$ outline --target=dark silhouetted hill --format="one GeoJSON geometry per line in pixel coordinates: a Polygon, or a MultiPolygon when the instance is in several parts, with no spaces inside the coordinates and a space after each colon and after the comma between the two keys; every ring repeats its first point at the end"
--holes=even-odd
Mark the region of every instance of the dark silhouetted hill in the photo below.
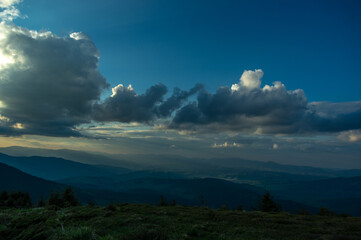
{"type": "Polygon", "coordinates": [[[123,168],[117,167],[113,167],[98,165],[90,165],[72,161],[66,160],[61,158],[47,157],[15,157],[3,154],[0,153],[0,162],[16,168],[31,175],[50,180],[62,179],[65,178],[83,176],[105,176],[129,172],[130,170],[123,168]]]}

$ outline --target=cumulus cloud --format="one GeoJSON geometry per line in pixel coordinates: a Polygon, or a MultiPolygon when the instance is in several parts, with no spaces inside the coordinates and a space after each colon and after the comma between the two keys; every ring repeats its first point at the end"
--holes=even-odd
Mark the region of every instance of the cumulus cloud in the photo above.
{"type": "Polygon", "coordinates": [[[108,85],[104,77],[99,73],[98,68],[99,53],[93,43],[84,33],[74,33],[67,37],[59,37],[49,32],[38,32],[15,26],[2,23],[0,27],[1,34],[0,39],[0,84],[0,114],[8,120],[1,122],[0,134],[30,134],[75,136],[80,135],[73,129],[79,124],[89,122],[92,111],[93,103],[99,99],[101,93],[108,85]]]}
{"type": "Polygon", "coordinates": [[[286,90],[285,86],[279,82],[275,82],[273,86],[266,85],[264,88],[260,88],[260,82],[258,82],[263,74],[262,70],[257,70],[253,72],[245,71],[241,77],[241,81],[237,86],[233,85],[232,88],[226,87],[220,87],[215,94],[204,91],[199,92],[197,101],[187,105],[179,110],[173,120],[171,127],[178,128],[184,128],[204,126],[213,130],[236,130],[255,131],[261,128],[266,131],[268,127],[273,127],[278,126],[278,132],[282,128],[291,128],[295,121],[301,117],[307,108],[307,100],[303,91],[299,89],[292,91],[286,90]],[[246,86],[243,81],[247,82],[246,86]]]}
{"type": "Polygon", "coordinates": [[[254,89],[259,88],[261,84],[261,80],[264,74],[262,70],[260,69],[256,69],[255,71],[249,70],[244,71],[240,79],[240,82],[237,84],[233,84],[231,88],[234,91],[238,91],[242,88],[250,89],[254,89]]]}
{"type": "Polygon", "coordinates": [[[120,84],[112,89],[112,95],[108,98],[101,104],[97,104],[94,108],[94,116],[95,120],[100,121],[107,121],[130,122],[147,122],[153,119],[155,115],[156,104],[160,103],[167,91],[167,88],[162,84],[160,83],[151,87],[143,94],[139,95],[135,93],[134,89],[130,86],[126,87],[120,84]]]}
{"type": "Polygon", "coordinates": [[[178,110],[172,122],[169,127],[175,129],[188,130],[201,132],[230,131],[244,132],[258,134],[292,134],[322,132],[337,132],[341,131],[361,128],[361,106],[360,102],[343,103],[308,103],[305,93],[301,89],[291,90],[287,90],[284,84],[280,82],[274,82],[272,86],[268,85],[261,87],[262,70],[244,71],[239,83],[234,85],[230,88],[226,86],[218,88],[217,92],[213,94],[203,90],[198,95],[197,101],[190,103],[178,110]]]}
{"type": "MultiPolygon", "coordinates": [[[[203,86],[198,84],[189,91],[185,91],[175,88],[172,94],[166,100],[167,87],[160,83],[150,87],[144,94],[137,94],[131,86],[126,87],[121,84],[113,88],[111,96],[101,101],[100,97],[102,92],[110,86],[98,70],[99,52],[89,37],[85,34],[80,32],[72,33],[68,36],[60,37],[50,32],[38,32],[19,27],[5,22],[0,22],[0,135],[15,135],[32,134],[58,136],[80,136],[77,128],[81,125],[92,121],[105,122],[134,122],[149,123],[160,118],[167,118],[184,104],[189,97],[197,93],[203,86]]],[[[12,7],[17,1],[1,1],[3,7],[12,7]]]]}
{"type": "Polygon", "coordinates": [[[164,97],[167,92],[167,87],[159,82],[158,84],[151,87],[143,94],[138,95],[130,85],[126,87],[120,84],[112,89],[112,95],[101,103],[95,105],[94,110],[94,119],[98,121],[107,122],[113,121],[122,122],[141,122],[148,123],[156,119],[168,117],[177,109],[182,106],[183,102],[196,93],[202,88],[202,85],[198,84],[188,91],[185,91],[175,88],[173,94],[168,99],[164,100],[164,97]]]}
{"type": "Polygon", "coordinates": [[[195,94],[202,89],[203,89],[203,85],[201,84],[196,84],[193,88],[188,91],[184,91],[178,88],[174,88],[173,95],[170,97],[157,108],[157,115],[161,117],[167,117],[171,115],[174,111],[181,107],[184,102],[191,96],[195,94]]]}
{"type": "Polygon", "coordinates": [[[15,6],[17,4],[23,1],[21,0],[0,0],[0,10],[1,8],[0,17],[1,21],[12,21],[17,18],[20,17],[21,17],[21,15],[19,11],[15,6]]]}

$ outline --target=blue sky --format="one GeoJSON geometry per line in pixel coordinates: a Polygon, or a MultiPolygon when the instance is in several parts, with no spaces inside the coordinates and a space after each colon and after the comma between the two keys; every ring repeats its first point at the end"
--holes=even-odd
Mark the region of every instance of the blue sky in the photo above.
{"type": "Polygon", "coordinates": [[[361,91],[361,30],[361,1],[324,1],[320,0],[312,1],[271,1],[267,0],[245,1],[173,1],[109,0],[105,1],[93,0],[86,1],[55,0],[51,1],[39,0],[26,0],[18,6],[21,11],[28,18],[15,20],[19,25],[38,30],[45,29],[63,36],[74,31],[82,31],[89,35],[101,53],[100,70],[113,87],[119,83],[130,84],[139,92],[144,92],[152,83],[161,82],[171,88],[176,86],[186,89],[192,87],[195,82],[204,83],[209,90],[213,91],[223,85],[230,85],[238,80],[244,70],[261,68],[265,73],[263,83],[270,84],[275,81],[281,81],[290,89],[302,88],[310,101],[331,101],[335,102],[359,100],[361,91]]]}
{"type": "Polygon", "coordinates": [[[165,156],[173,155],[202,158],[227,157],[326,167],[361,168],[361,2],[357,0],[315,0],[311,1],[281,0],[208,1],[114,0],[51,0],[0,0],[0,147],[17,146],[57,149],[61,148],[115,154],[161,154],[165,156]]]}

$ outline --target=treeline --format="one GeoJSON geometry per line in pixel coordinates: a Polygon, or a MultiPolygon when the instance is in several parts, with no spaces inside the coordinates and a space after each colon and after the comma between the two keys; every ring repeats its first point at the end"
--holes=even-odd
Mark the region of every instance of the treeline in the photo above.
{"type": "Polygon", "coordinates": [[[9,193],[5,190],[3,190],[0,194],[0,209],[1,207],[10,208],[28,208],[32,207],[32,204],[31,199],[29,193],[23,192],[13,192],[9,193]]]}
{"type": "Polygon", "coordinates": [[[13,192],[9,193],[4,189],[0,194],[0,208],[21,208],[42,207],[59,208],[75,206],[81,205],[80,204],[73,191],[69,186],[61,192],[56,191],[52,191],[48,199],[44,201],[41,196],[38,202],[33,206],[29,193],[25,192],[13,192]]]}
{"type": "MultiPolygon", "coordinates": [[[[282,210],[282,206],[274,200],[273,196],[268,192],[266,192],[262,197],[258,203],[258,207],[252,207],[253,212],[254,211],[269,212],[281,212],[282,210]]],[[[324,207],[321,207],[317,213],[317,215],[322,216],[336,216],[345,217],[350,216],[352,215],[346,214],[338,214],[324,207]]],[[[177,204],[175,200],[172,200],[172,202],[168,202],[163,195],[160,197],[160,201],[158,205],[158,206],[167,207],[176,206],[177,204]]],[[[297,214],[302,215],[312,215],[307,209],[303,208],[297,212],[297,214]]],[[[205,207],[205,201],[203,196],[200,196],[200,207],[205,207]]],[[[242,205],[237,206],[237,211],[245,211],[242,205]]],[[[227,206],[225,205],[224,205],[220,207],[220,210],[229,210],[227,206]]],[[[112,206],[107,206],[112,208],[114,207],[112,206]]],[[[109,204],[112,205],[114,204],[109,204]]],[[[361,212],[361,207],[360,210],[361,212]]]]}
{"type": "MultiPolygon", "coordinates": [[[[52,191],[48,199],[44,201],[42,197],[33,205],[29,193],[25,192],[13,192],[9,193],[4,189],[0,194],[0,208],[22,208],[41,207],[45,207],[56,210],[61,208],[77,206],[81,205],[74,193],[71,187],[67,187],[67,188],[60,192],[56,191],[52,191]]],[[[256,211],[269,212],[279,212],[282,210],[281,205],[275,202],[275,201],[269,192],[266,192],[262,197],[259,202],[257,208],[251,208],[256,211]]],[[[322,206],[317,214],[321,216],[349,216],[349,214],[337,214],[334,212],[323,207],[322,206]]],[[[172,200],[170,203],[166,200],[163,194],[160,198],[159,206],[177,206],[176,200],[172,200]]],[[[301,209],[297,214],[306,215],[310,215],[312,214],[305,209],[301,209]]],[[[205,208],[205,202],[203,196],[200,196],[200,206],[205,208]]],[[[107,206],[107,209],[115,209],[115,204],[112,203],[107,206]]],[[[239,205],[237,209],[239,211],[244,211],[242,205],[239,205]]],[[[95,205],[95,203],[89,200],[88,205],[91,206],[95,205]]],[[[227,206],[223,205],[220,209],[228,210],[227,206]]]]}
{"type": "MultiPolygon", "coordinates": [[[[253,208],[253,210],[258,210],[264,212],[279,212],[282,210],[281,205],[275,202],[273,198],[269,192],[266,192],[263,196],[258,204],[258,208],[253,208]]],[[[171,203],[168,202],[162,194],[160,198],[159,206],[176,206],[177,204],[175,199],[173,199],[171,203]]],[[[200,206],[203,207],[205,206],[205,201],[203,196],[201,194],[200,199],[200,206]]],[[[236,208],[238,209],[236,210],[243,211],[243,207],[244,206],[240,205],[236,208]]],[[[221,209],[228,209],[226,205],[222,205],[221,209]]]]}

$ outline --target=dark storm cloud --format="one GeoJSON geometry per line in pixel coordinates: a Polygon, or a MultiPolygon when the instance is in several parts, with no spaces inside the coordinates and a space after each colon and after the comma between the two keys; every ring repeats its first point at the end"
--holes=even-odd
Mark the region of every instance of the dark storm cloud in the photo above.
{"type": "Polygon", "coordinates": [[[100,94],[110,86],[98,70],[99,53],[92,41],[84,33],[73,33],[68,37],[59,37],[49,32],[38,32],[2,23],[0,26],[2,35],[0,39],[0,135],[15,135],[32,134],[54,136],[80,136],[76,126],[93,121],[106,122],[114,121],[121,122],[138,122],[149,123],[159,118],[167,118],[176,110],[191,96],[195,94],[203,87],[198,84],[187,92],[176,88],[170,98],[164,100],[167,90],[166,86],[160,83],[151,87],[143,94],[136,94],[131,86],[125,87],[120,84],[114,88],[112,96],[100,102],[100,94]]]}
{"type": "Polygon", "coordinates": [[[13,132],[25,134],[80,136],[74,129],[77,124],[89,122],[93,103],[99,99],[101,92],[109,86],[97,69],[99,55],[97,49],[88,37],[80,33],[74,33],[69,37],[60,38],[48,32],[41,33],[13,26],[2,24],[1,29],[5,37],[0,42],[2,54],[8,57],[9,64],[0,67],[1,78],[0,85],[0,99],[1,103],[0,114],[7,119],[6,124],[2,120],[2,127],[11,126],[17,130],[1,130],[2,135],[13,132]]]}
{"type": "Polygon", "coordinates": [[[259,88],[257,84],[247,88],[245,85],[229,87],[220,87],[215,94],[204,91],[200,92],[198,96],[197,101],[181,108],[176,114],[170,126],[173,128],[195,128],[193,129],[203,128],[220,131],[226,130],[245,131],[263,131],[268,127],[277,128],[277,131],[282,130],[283,132],[294,127],[293,125],[303,116],[307,109],[307,100],[303,90],[287,91],[283,84],[277,82],[272,86],[267,86],[263,88],[259,88]]]}
{"type": "Polygon", "coordinates": [[[160,83],[149,88],[144,94],[138,95],[136,94],[131,86],[125,88],[123,85],[119,85],[113,89],[113,95],[100,104],[96,104],[94,108],[94,116],[95,120],[100,121],[107,121],[130,122],[147,122],[153,119],[156,104],[160,103],[167,91],[167,89],[164,85],[160,83]]]}
{"type": "MultiPolygon", "coordinates": [[[[310,130],[322,132],[338,132],[357,129],[361,129],[361,107],[357,110],[349,113],[342,113],[335,115],[334,111],[331,116],[326,116],[322,114],[321,116],[315,112],[311,114],[306,115],[306,124],[310,129],[310,130]]],[[[358,105],[356,101],[356,105],[358,105]]]]}
{"type": "Polygon", "coordinates": [[[168,89],[163,84],[159,83],[151,87],[143,94],[140,95],[136,94],[131,86],[125,87],[121,84],[112,89],[113,94],[103,102],[94,106],[94,119],[98,121],[138,122],[149,122],[159,117],[168,117],[175,110],[181,107],[182,103],[188,99],[192,95],[199,91],[203,86],[199,84],[188,91],[184,91],[177,88],[174,89],[173,95],[166,100],[162,100],[168,89]]]}
{"type": "Polygon", "coordinates": [[[203,89],[203,85],[201,84],[196,84],[193,88],[188,91],[184,91],[178,88],[174,88],[173,95],[160,105],[157,109],[157,114],[162,117],[166,117],[170,116],[172,112],[180,108],[185,101],[191,96],[198,92],[199,90],[203,89]]]}
{"type": "Polygon", "coordinates": [[[304,92],[300,89],[291,91],[286,89],[284,85],[279,82],[275,82],[273,86],[267,85],[260,89],[261,80],[263,73],[260,69],[255,71],[246,71],[242,76],[239,84],[234,84],[231,88],[227,87],[220,87],[215,94],[202,90],[198,95],[197,101],[189,104],[178,110],[169,127],[175,129],[187,130],[199,132],[232,131],[271,134],[285,133],[289,134],[302,133],[329,132],[338,132],[348,130],[361,128],[361,106],[360,102],[343,103],[308,103],[304,92]]]}

